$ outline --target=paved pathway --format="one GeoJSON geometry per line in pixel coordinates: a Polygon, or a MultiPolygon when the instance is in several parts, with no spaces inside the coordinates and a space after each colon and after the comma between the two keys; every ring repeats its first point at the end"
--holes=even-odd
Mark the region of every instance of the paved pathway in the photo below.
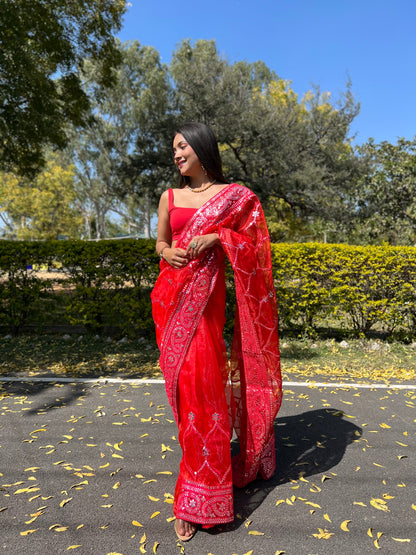
{"type": "Polygon", "coordinates": [[[140,553],[206,555],[274,555],[281,552],[290,555],[361,555],[367,552],[410,555],[416,553],[416,384],[409,389],[361,388],[348,384],[343,387],[286,383],[283,406],[276,421],[278,471],[270,482],[257,481],[235,494],[236,521],[220,530],[201,531],[187,544],[177,543],[173,528],[171,503],[180,456],[176,425],[166,399],[163,383],[117,382],[0,382],[0,553],[33,555],[67,553],[106,555],[112,553],[131,555],[140,553]]]}

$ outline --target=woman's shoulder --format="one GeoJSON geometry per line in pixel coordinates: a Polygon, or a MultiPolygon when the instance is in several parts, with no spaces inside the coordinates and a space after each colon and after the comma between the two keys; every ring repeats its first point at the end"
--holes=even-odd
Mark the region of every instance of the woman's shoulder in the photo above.
{"type": "Polygon", "coordinates": [[[169,188],[165,190],[162,193],[160,198],[167,199],[175,193],[175,191],[178,191],[182,189],[174,188],[169,188]]]}
{"type": "Polygon", "coordinates": [[[162,207],[166,206],[167,208],[170,205],[172,197],[172,192],[173,190],[169,188],[162,192],[161,196],[160,197],[159,205],[162,207]]]}

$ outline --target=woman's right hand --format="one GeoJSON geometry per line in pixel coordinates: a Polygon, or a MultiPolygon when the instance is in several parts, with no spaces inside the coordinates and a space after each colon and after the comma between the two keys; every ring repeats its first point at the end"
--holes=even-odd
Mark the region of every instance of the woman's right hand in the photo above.
{"type": "Polygon", "coordinates": [[[177,268],[181,268],[185,266],[189,262],[189,258],[185,250],[180,248],[172,247],[167,247],[163,249],[163,257],[172,267],[177,268]]]}

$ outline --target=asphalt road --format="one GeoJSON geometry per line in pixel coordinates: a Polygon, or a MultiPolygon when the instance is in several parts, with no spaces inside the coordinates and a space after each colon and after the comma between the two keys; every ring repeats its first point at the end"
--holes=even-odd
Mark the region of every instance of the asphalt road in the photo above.
{"type": "Polygon", "coordinates": [[[171,504],[181,452],[177,439],[177,431],[162,383],[60,383],[0,382],[0,553],[11,555],[38,555],[46,553],[113,554],[131,555],[140,553],[206,555],[274,555],[278,553],[290,555],[361,555],[367,552],[410,555],[416,554],[416,389],[388,389],[348,387],[318,387],[292,384],[286,385],[283,405],[276,421],[277,456],[278,466],[275,476],[268,482],[256,481],[244,490],[235,490],[235,523],[207,531],[200,531],[186,544],[178,543],[173,528],[171,504]]]}

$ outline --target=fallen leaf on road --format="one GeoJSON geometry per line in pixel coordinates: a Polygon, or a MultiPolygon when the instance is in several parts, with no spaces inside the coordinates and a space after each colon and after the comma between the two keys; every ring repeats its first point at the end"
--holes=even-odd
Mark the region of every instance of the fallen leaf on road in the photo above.
{"type": "Polygon", "coordinates": [[[324,530],[320,528],[318,528],[319,533],[317,534],[313,534],[313,536],[319,539],[329,539],[335,533],[331,533],[326,529],[324,530]]]}
{"type": "Polygon", "coordinates": [[[29,519],[31,520],[25,521],[25,524],[29,524],[28,525],[35,521],[38,517],[44,514],[43,510],[39,510],[38,512],[30,515],[33,518],[29,519]]]}
{"type": "Polygon", "coordinates": [[[342,522],[340,526],[343,531],[349,532],[348,525],[351,521],[352,520],[346,520],[342,522]]]}
{"type": "Polygon", "coordinates": [[[39,489],[41,488],[37,488],[32,486],[27,488],[22,488],[15,491],[14,494],[15,495],[23,493],[28,493],[28,492],[32,493],[33,492],[41,490],[39,489]]]}
{"type": "Polygon", "coordinates": [[[370,502],[371,505],[375,508],[382,511],[389,512],[389,511],[388,507],[386,503],[383,499],[373,498],[372,498],[370,502]]]}
{"type": "Polygon", "coordinates": [[[318,504],[312,502],[306,501],[305,504],[312,506],[316,508],[322,509],[320,508],[322,507],[318,504]]]}

